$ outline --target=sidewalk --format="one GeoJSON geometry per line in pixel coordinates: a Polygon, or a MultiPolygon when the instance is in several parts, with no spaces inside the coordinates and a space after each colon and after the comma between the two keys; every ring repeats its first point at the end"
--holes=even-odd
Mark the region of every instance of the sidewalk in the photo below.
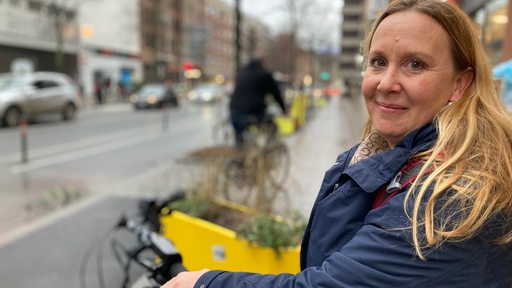
{"type": "Polygon", "coordinates": [[[326,106],[317,108],[312,116],[300,130],[294,135],[285,139],[290,150],[291,160],[290,174],[286,185],[293,209],[300,211],[308,216],[320,187],[325,171],[333,165],[338,155],[354,145],[359,141],[362,127],[366,118],[366,112],[362,98],[354,98],[334,97],[326,106]]]}

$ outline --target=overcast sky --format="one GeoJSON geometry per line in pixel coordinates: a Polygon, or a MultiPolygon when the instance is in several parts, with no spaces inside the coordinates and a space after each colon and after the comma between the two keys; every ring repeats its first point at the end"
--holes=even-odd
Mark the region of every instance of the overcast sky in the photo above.
{"type": "MultiPolygon", "coordinates": [[[[303,39],[322,36],[322,40],[316,39],[315,42],[321,42],[321,46],[328,46],[332,48],[339,48],[341,9],[343,2],[342,0],[303,0],[311,3],[308,13],[309,14],[306,25],[301,28],[299,33],[303,36],[299,37],[303,39]]],[[[248,14],[259,19],[269,27],[273,33],[283,32],[289,30],[289,15],[286,8],[289,0],[240,0],[241,6],[243,13],[248,14]]],[[[234,0],[222,0],[230,5],[234,6],[234,0]]]]}

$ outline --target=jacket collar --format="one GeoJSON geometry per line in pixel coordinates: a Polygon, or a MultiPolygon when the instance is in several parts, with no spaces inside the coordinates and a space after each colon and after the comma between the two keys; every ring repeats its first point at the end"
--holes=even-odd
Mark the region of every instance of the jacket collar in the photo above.
{"type": "Polygon", "coordinates": [[[373,134],[369,137],[361,142],[353,157],[353,160],[344,173],[353,179],[366,193],[373,193],[381,186],[388,183],[396,174],[399,170],[414,154],[428,149],[433,146],[437,138],[437,131],[434,123],[430,122],[408,134],[405,138],[392,149],[382,143],[382,138],[377,137],[373,134]],[[368,147],[374,147],[368,151],[368,147]]]}

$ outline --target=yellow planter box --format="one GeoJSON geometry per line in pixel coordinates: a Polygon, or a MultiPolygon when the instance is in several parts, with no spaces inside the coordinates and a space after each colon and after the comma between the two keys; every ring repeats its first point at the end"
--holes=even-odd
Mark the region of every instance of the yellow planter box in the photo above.
{"type": "Polygon", "coordinates": [[[262,247],[249,243],[247,240],[238,238],[236,232],[207,221],[187,215],[178,211],[174,211],[169,215],[165,215],[160,218],[161,226],[161,233],[172,241],[183,257],[183,263],[186,268],[190,270],[199,270],[205,268],[216,270],[239,271],[272,274],[282,273],[285,272],[294,274],[299,272],[299,247],[282,251],[279,257],[271,248],[262,247]]]}
{"type": "Polygon", "coordinates": [[[278,127],[278,131],[281,136],[287,136],[292,134],[295,133],[296,127],[296,118],[287,116],[283,116],[279,115],[278,116],[274,116],[274,121],[278,127]]]}

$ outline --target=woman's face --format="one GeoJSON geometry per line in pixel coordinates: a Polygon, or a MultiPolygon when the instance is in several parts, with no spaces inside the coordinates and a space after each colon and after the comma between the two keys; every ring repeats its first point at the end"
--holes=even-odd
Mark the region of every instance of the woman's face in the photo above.
{"type": "Polygon", "coordinates": [[[405,137],[408,133],[432,120],[436,114],[450,101],[456,101],[462,96],[460,75],[465,74],[456,70],[452,57],[449,36],[441,26],[431,17],[414,11],[406,11],[393,14],[384,19],[377,28],[372,39],[368,57],[368,66],[364,74],[362,90],[369,115],[376,130],[393,147],[405,137]]]}

